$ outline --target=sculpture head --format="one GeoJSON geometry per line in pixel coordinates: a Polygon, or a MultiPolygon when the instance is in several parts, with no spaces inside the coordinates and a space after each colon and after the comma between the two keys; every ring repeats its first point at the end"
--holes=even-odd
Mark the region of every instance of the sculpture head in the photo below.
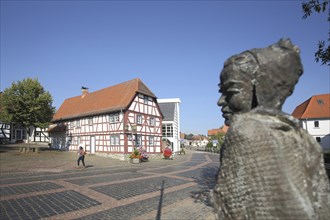
{"type": "Polygon", "coordinates": [[[292,44],[290,40],[282,40],[268,47],[259,49],[254,49],[240,53],[231,57],[225,62],[224,67],[220,75],[220,79],[219,90],[222,94],[217,104],[222,107],[223,116],[225,119],[225,124],[229,125],[234,114],[246,113],[257,107],[261,107],[281,110],[282,105],[287,97],[292,94],[295,85],[303,72],[303,68],[300,60],[299,49],[292,44]]]}

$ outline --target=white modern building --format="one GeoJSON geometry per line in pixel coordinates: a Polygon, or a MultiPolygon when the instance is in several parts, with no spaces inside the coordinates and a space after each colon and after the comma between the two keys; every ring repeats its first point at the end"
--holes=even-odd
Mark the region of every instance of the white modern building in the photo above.
{"type": "Polygon", "coordinates": [[[180,145],[180,106],[181,100],[178,98],[170,98],[168,99],[157,99],[160,109],[164,117],[162,121],[162,133],[163,141],[166,141],[167,145],[171,147],[173,152],[176,152],[181,150],[180,145]]]}
{"type": "Polygon", "coordinates": [[[313,96],[301,104],[296,107],[292,114],[295,118],[299,119],[301,125],[303,129],[304,129],[312,136],[317,140],[322,147],[324,151],[330,151],[330,94],[322,94],[313,96]]]}

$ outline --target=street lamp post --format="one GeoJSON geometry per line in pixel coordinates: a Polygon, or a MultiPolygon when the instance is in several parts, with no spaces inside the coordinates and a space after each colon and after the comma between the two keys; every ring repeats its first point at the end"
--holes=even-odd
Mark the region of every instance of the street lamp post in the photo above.
{"type": "Polygon", "coordinates": [[[133,145],[135,149],[136,146],[136,141],[137,143],[136,137],[137,139],[136,135],[137,127],[134,123],[133,125],[131,125],[132,135],[133,141],[133,145]]]}

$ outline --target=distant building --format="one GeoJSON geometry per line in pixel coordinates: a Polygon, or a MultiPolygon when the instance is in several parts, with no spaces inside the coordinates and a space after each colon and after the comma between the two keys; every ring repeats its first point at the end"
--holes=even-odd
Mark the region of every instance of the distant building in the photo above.
{"type": "Polygon", "coordinates": [[[162,150],[162,120],[163,116],[158,105],[157,98],[153,93],[140,79],[137,78],[132,80],[89,93],[87,87],[82,87],[82,94],[65,100],[55,114],[52,121],[54,124],[49,130],[53,148],[63,148],[76,151],[79,146],[83,146],[90,153],[104,153],[111,157],[124,160],[127,159],[135,147],[144,147],[149,154],[161,154],[162,150]]]}
{"type": "MultiPolygon", "coordinates": [[[[4,123],[0,121],[0,143],[15,143],[28,142],[27,136],[27,131],[24,127],[19,124],[15,123],[4,123]]],[[[35,127],[31,126],[28,130],[30,132],[29,135],[29,142],[42,143],[46,144],[49,143],[49,137],[48,130],[47,128],[43,128],[35,127]]]]}
{"type": "MultiPolygon", "coordinates": [[[[21,125],[17,123],[12,122],[6,123],[0,121],[0,144],[14,143],[29,142],[35,142],[47,144],[47,143],[49,143],[48,131],[47,133],[48,128],[42,128],[31,126],[30,126],[28,130],[21,125]],[[27,132],[29,132],[29,135],[27,135],[27,132]]],[[[1,91],[0,93],[0,99],[2,99],[2,97],[3,93],[1,91]]],[[[2,105],[0,105],[0,113],[2,109],[2,105]]]]}
{"type": "Polygon", "coordinates": [[[181,141],[180,134],[180,106],[181,100],[178,98],[173,98],[169,99],[159,99],[157,100],[162,113],[164,117],[162,121],[162,135],[165,142],[169,145],[170,145],[173,151],[176,152],[181,150],[180,145],[180,139],[181,141]]]}
{"type": "Polygon", "coordinates": [[[209,141],[207,137],[203,135],[194,135],[192,138],[192,140],[190,140],[190,145],[196,147],[205,147],[208,143],[209,141]]]}
{"type": "Polygon", "coordinates": [[[217,129],[213,129],[209,130],[208,131],[207,133],[208,137],[219,134],[226,134],[229,127],[225,125],[217,129]]]}
{"type": "Polygon", "coordinates": [[[325,151],[330,151],[330,94],[323,94],[321,95],[317,95],[313,96],[301,104],[296,107],[292,114],[295,118],[299,119],[301,125],[303,129],[304,129],[318,141],[325,151]]]}
{"type": "Polygon", "coordinates": [[[184,140],[186,135],[184,133],[180,132],[180,137],[181,141],[183,138],[184,140]]]}

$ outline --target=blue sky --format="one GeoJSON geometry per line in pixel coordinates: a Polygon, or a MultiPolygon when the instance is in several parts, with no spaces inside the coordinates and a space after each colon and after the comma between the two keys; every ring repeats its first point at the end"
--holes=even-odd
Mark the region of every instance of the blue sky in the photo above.
{"type": "Polygon", "coordinates": [[[264,47],[276,42],[281,38],[290,38],[292,42],[300,47],[304,73],[297,85],[293,94],[286,101],[283,107],[283,112],[292,113],[295,107],[314,95],[329,93],[329,67],[314,62],[314,55],[319,40],[327,40],[329,24],[326,20],[326,13],[313,15],[306,20],[302,19],[301,1],[183,1],[63,1],[1,1],[1,70],[1,91],[11,86],[13,82],[29,77],[38,79],[41,84],[53,97],[53,105],[58,109],[66,98],[80,95],[81,86],[87,86],[91,92],[139,77],[159,98],[181,98],[181,125],[183,133],[207,134],[207,130],[220,127],[224,124],[220,109],[216,103],[220,96],[218,92],[219,74],[226,59],[233,55],[248,49],[264,47]]]}

